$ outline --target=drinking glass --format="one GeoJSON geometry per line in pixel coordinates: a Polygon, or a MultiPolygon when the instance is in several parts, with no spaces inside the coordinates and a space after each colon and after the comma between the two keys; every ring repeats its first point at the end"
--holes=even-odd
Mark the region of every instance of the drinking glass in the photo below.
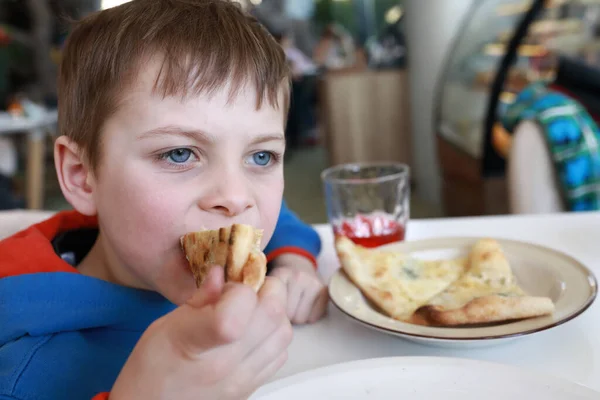
{"type": "Polygon", "coordinates": [[[324,170],[321,175],[324,186],[328,218],[336,236],[341,235],[347,237],[357,244],[367,247],[376,247],[385,244],[404,240],[406,228],[410,213],[409,207],[410,201],[410,170],[407,165],[398,163],[355,163],[335,166],[324,170]]]}

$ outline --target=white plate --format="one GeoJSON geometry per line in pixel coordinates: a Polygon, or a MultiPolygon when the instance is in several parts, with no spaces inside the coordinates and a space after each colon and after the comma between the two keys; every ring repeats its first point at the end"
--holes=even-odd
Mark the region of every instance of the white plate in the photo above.
{"type": "MultiPolygon", "coordinates": [[[[411,340],[428,344],[457,346],[489,345],[552,328],[573,319],[587,309],[595,299],[597,292],[597,284],[594,275],[583,265],[573,258],[560,252],[538,245],[503,239],[496,239],[500,244],[509,262],[517,280],[527,294],[550,297],[555,305],[555,311],[553,315],[491,326],[450,328],[430,327],[415,325],[394,320],[381,313],[371,305],[341,269],[334,274],[329,285],[329,291],[332,302],[344,313],[358,322],[370,328],[411,340]]],[[[421,259],[441,259],[465,256],[469,253],[472,246],[479,238],[467,238],[455,237],[403,242],[382,246],[381,249],[400,251],[421,259]]]]}
{"type": "Polygon", "coordinates": [[[420,400],[433,400],[437,399],[452,400],[506,400],[512,397],[519,399],[562,400],[599,400],[600,394],[586,387],[552,376],[547,376],[531,371],[505,365],[464,359],[425,357],[400,357],[366,360],[336,365],[310,371],[277,381],[263,387],[252,396],[251,400],[307,400],[333,399],[356,400],[360,399],[395,400],[401,399],[420,400]]]}

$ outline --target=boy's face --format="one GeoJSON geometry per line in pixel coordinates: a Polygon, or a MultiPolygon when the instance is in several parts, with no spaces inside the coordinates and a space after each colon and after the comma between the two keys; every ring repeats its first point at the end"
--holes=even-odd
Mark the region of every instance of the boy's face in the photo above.
{"type": "Polygon", "coordinates": [[[103,253],[114,274],[122,276],[121,280],[134,282],[135,286],[157,291],[175,303],[181,303],[188,299],[196,288],[180,248],[179,238],[187,232],[205,229],[214,229],[234,223],[245,223],[264,229],[263,248],[271,237],[277,221],[283,194],[284,112],[264,102],[260,110],[256,110],[256,97],[254,88],[245,88],[230,100],[228,88],[214,93],[212,98],[204,95],[183,100],[176,98],[163,98],[151,92],[158,68],[146,68],[136,85],[127,92],[118,110],[107,122],[102,134],[102,153],[98,172],[93,179],[93,197],[99,218],[103,253]]]}

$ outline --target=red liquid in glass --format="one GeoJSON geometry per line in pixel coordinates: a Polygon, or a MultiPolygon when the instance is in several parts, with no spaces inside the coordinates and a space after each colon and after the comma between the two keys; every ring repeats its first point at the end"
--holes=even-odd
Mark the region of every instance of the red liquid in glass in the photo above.
{"type": "Polygon", "coordinates": [[[336,236],[343,236],[347,237],[355,243],[364,247],[372,248],[391,243],[404,240],[405,234],[405,227],[395,220],[388,217],[377,216],[373,217],[358,216],[351,220],[345,221],[333,229],[336,236]]]}

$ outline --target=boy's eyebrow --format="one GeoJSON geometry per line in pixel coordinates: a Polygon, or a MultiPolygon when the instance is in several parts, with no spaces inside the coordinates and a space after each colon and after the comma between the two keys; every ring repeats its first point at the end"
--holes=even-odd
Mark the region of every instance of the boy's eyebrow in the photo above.
{"type": "Polygon", "coordinates": [[[258,144],[275,141],[280,141],[285,142],[285,136],[282,134],[277,133],[275,134],[269,134],[261,135],[257,137],[252,140],[252,144],[258,144]]]}
{"type": "Polygon", "coordinates": [[[187,137],[196,140],[209,143],[214,142],[214,137],[207,133],[199,130],[187,129],[175,126],[165,126],[163,127],[155,128],[145,132],[141,133],[138,137],[139,140],[146,138],[158,135],[175,135],[187,137]]]}
{"type": "MultiPolygon", "coordinates": [[[[141,133],[138,137],[139,140],[157,135],[175,135],[188,137],[197,140],[208,143],[212,143],[215,141],[214,136],[203,131],[186,129],[175,126],[166,126],[157,128],[141,133]]],[[[275,141],[281,141],[285,142],[285,136],[280,133],[274,133],[272,134],[266,134],[258,136],[251,141],[252,144],[258,144],[275,141]]]]}

